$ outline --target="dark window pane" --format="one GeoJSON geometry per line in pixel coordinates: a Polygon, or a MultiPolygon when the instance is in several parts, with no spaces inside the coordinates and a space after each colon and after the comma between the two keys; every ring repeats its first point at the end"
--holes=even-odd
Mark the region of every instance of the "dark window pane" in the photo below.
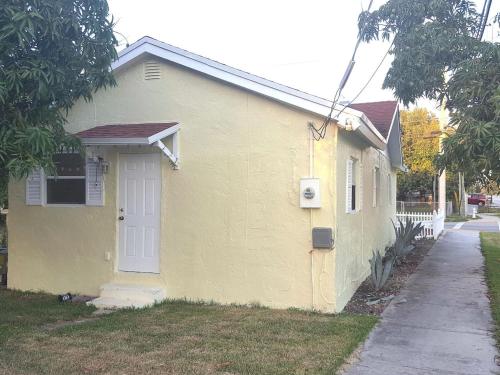
{"type": "Polygon", "coordinates": [[[351,186],[352,196],[351,205],[351,209],[353,212],[356,208],[356,186],[354,185],[351,186]]]}
{"type": "Polygon", "coordinates": [[[47,179],[47,204],[85,204],[85,179],[65,179],[59,178],[57,179],[47,179]]]}
{"type": "Polygon", "coordinates": [[[60,153],[54,155],[53,160],[56,166],[58,176],[85,176],[85,161],[81,154],[77,153],[60,153]]]}

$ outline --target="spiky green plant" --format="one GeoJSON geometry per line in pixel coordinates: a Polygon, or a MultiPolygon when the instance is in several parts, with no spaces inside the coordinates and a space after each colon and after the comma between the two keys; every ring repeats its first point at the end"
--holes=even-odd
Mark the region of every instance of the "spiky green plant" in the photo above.
{"type": "Polygon", "coordinates": [[[395,262],[395,258],[391,256],[387,256],[384,258],[378,250],[375,252],[373,252],[373,256],[370,260],[371,270],[371,278],[373,287],[377,291],[383,288],[387,282],[392,272],[395,262]]]}
{"type": "Polygon", "coordinates": [[[388,249],[388,253],[394,258],[397,263],[403,258],[411,252],[415,247],[412,243],[413,240],[415,240],[416,236],[420,234],[424,227],[422,223],[420,222],[416,224],[409,218],[406,218],[405,222],[398,218],[398,225],[392,222],[396,237],[394,244],[388,249]]]}

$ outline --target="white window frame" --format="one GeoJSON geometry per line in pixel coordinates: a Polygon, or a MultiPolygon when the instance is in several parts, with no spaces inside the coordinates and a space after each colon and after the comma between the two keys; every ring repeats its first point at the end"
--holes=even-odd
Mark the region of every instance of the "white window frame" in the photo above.
{"type": "MultiPolygon", "coordinates": [[[[42,193],[42,199],[46,206],[73,207],[78,207],[85,206],[87,201],[87,175],[86,171],[87,167],[86,158],[84,155],[83,159],[84,163],[84,174],[80,176],[68,176],[60,175],[56,176],[50,175],[44,175],[45,178],[43,178],[42,183],[43,188],[42,193]],[[66,180],[77,179],[84,180],[85,192],[84,203],[47,203],[48,191],[48,180],[59,180],[57,179],[66,180]]],[[[61,154],[72,154],[75,152],[61,152],[61,154]]]]}
{"type": "Polygon", "coordinates": [[[388,205],[392,205],[393,204],[392,195],[392,177],[390,171],[387,176],[388,176],[388,205]]]}
{"type": "Polygon", "coordinates": [[[379,193],[380,187],[379,189],[380,181],[380,170],[378,166],[375,166],[372,171],[372,204],[373,208],[376,208],[379,204],[379,199],[380,191],[379,193]]]}
{"type": "Polygon", "coordinates": [[[358,181],[360,171],[357,171],[359,164],[359,160],[351,156],[346,162],[346,213],[353,214],[361,210],[360,192],[359,194],[360,187],[358,181]],[[354,186],[354,209],[353,206],[353,198],[352,189],[354,186]]]}

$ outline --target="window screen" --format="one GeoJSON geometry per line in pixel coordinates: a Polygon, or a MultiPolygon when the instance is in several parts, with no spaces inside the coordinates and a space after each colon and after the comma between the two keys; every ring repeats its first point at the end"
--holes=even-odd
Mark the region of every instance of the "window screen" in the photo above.
{"type": "Polygon", "coordinates": [[[356,209],[356,185],[352,185],[351,188],[352,192],[351,193],[352,197],[351,204],[351,211],[353,211],[353,213],[356,209]]]}
{"type": "Polygon", "coordinates": [[[59,153],[54,156],[54,162],[56,166],[57,176],[47,176],[47,204],[85,204],[86,199],[85,176],[85,159],[78,153],[59,153]]]}

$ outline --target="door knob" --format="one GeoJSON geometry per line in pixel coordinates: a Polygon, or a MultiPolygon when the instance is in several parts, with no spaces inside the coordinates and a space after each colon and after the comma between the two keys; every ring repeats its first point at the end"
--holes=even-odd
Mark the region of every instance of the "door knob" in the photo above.
{"type": "Polygon", "coordinates": [[[118,219],[119,220],[123,221],[124,220],[124,216],[119,216],[118,219]]]}

